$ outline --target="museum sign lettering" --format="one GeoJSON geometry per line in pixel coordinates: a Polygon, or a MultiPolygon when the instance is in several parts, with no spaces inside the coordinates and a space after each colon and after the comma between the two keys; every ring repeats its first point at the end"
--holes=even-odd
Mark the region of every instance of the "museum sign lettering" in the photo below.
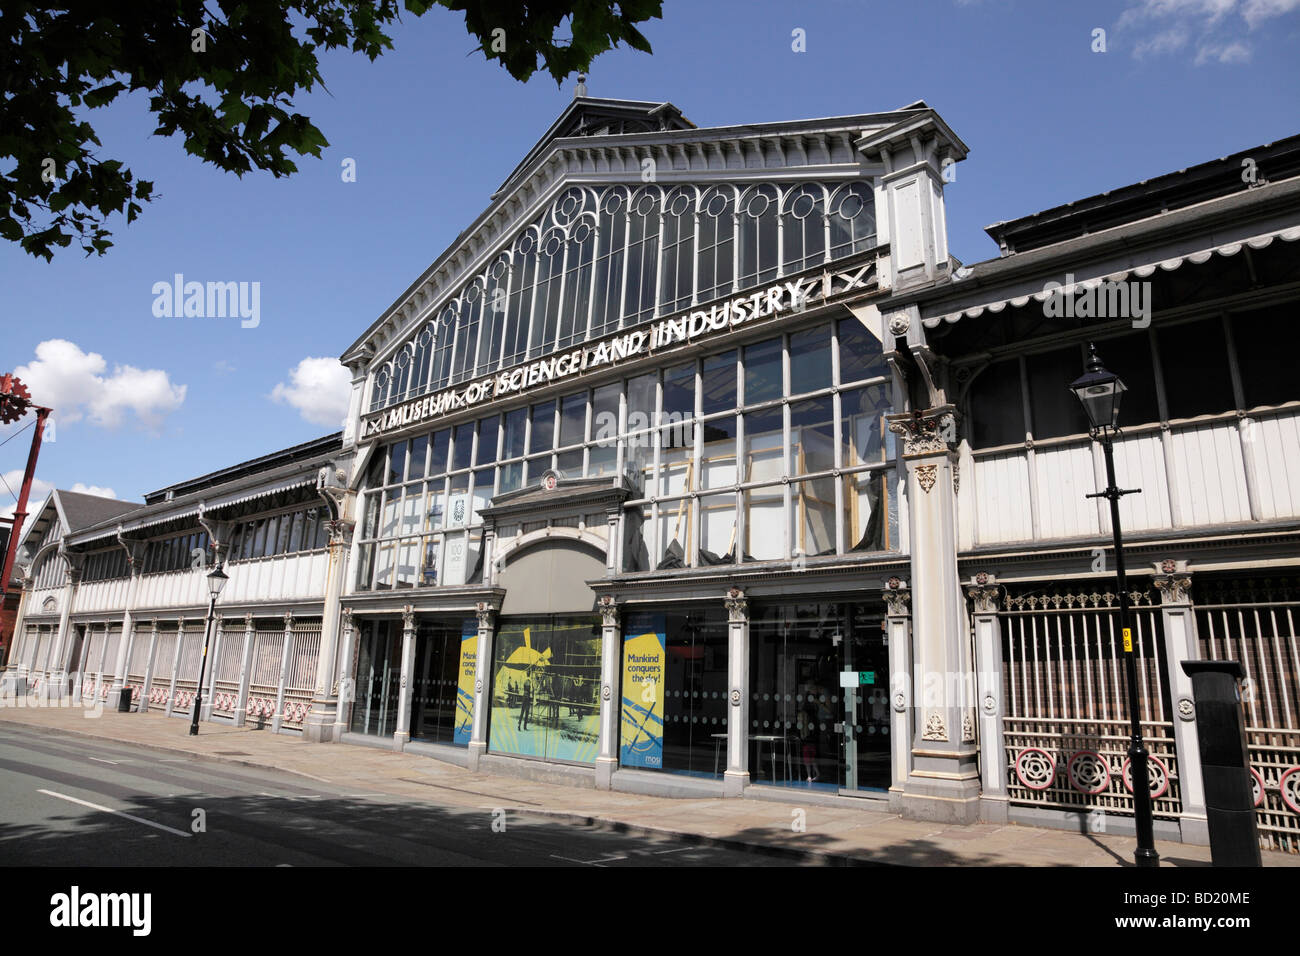
{"type": "Polygon", "coordinates": [[[795,278],[754,293],[713,304],[707,309],[695,310],[569,350],[468,383],[388,408],[364,420],[361,441],[374,439],[413,424],[430,421],[499,398],[525,393],[536,388],[655,351],[704,339],[759,319],[804,309],[810,304],[873,287],[874,261],[848,271],[795,278]]]}

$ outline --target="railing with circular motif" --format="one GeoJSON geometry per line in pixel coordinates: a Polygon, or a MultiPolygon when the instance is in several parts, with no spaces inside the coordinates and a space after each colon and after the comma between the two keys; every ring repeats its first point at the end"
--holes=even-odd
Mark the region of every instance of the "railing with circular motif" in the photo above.
{"type": "MultiPolygon", "coordinates": [[[[1129,814],[1133,813],[1132,784],[1128,757],[1129,725],[1124,721],[1004,718],[1004,735],[1008,764],[1008,794],[1013,805],[1069,810],[1082,810],[1129,814]]],[[[1144,741],[1150,754],[1148,770],[1155,817],[1176,818],[1181,811],[1173,728],[1171,722],[1143,722],[1144,741]]]]}
{"type": "Polygon", "coordinates": [[[1257,826],[1263,848],[1300,854],[1300,730],[1282,730],[1247,727],[1247,737],[1257,814],[1257,826]]]}

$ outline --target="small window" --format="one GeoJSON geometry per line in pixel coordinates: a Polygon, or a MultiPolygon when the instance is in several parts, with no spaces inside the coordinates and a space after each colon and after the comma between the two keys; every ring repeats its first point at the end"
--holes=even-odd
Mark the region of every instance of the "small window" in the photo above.
{"type": "Polygon", "coordinates": [[[704,415],[736,408],[737,372],[737,352],[734,350],[707,358],[703,361],[702,382],[702,410],[704,415]]]}
{"type": "Polygon", "coordinates": [[[1294,370],[1296,353],[1300,348],[1300,329],[1294,315],[1295,303],[1232,315],[1232,332],[1246,408],[1281,405],[1289,401],[1300,400],[1300,386],[1294,370]]]}
{"type": "Polygon", "coordinates": [[[795,395],[830,387],[832,383],[831,366],[831,347],[830,330],[827,325],[810,330],[793,334],[790,338],[790,394],[795,395]]]}
{"type": "Polygon", "coordinates": [[[745,381],[744,399],[747,406],[779,398],[783,395],[782,342],[781,338],[776,338],[744,347],[745,381]]]}
{"type": "Polygon", "coordinates": [[[1019,359],[1013,359],[994,363],[980,371],[972,382],[969,397],[970,417],[968,427],[972,448],[982,448],[1024,442],[1026,435],[1023,408],[1019,359]]]}
{"type": "Polygon", "coordinates": [[[1172,327],[1160,328],[1156,332],[1169,417],[1175,419],[1225,412],[1235,408],[1224,331],[1219,317],[1172,327]]]}

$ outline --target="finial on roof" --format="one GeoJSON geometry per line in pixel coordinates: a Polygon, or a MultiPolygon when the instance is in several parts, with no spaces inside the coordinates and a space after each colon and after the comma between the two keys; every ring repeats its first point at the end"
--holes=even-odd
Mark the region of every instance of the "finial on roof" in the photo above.
{"type": "Polygon", "coordinates": [[[578,77],[578,82],[574,91],[574,99],[585,97],[587,94],[586,82],[587,76],[585,73],[580,73],[578,77]]]}

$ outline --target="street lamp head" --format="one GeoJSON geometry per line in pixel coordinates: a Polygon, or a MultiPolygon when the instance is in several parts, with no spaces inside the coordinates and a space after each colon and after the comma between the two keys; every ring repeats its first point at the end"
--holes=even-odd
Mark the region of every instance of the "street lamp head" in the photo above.
{"type": "Polygon", "coordinates": [[[1093,433],[1103,433],[1108,429],[1117,430],[1120,402],[1126,387],[1117,375],[1105,369],[1097,355],[1095,345],[1089,344],[1090,353],[1084,374],[1069,386],[1081,404],[1093,433]]]}
{"type": "Polygon", "coordinates": [[[222,591],[229,580],[229,576],[225,574],[220,565],[219,565],[207,575],[208,589],[213,600],[219,597],[222,591]]]}

